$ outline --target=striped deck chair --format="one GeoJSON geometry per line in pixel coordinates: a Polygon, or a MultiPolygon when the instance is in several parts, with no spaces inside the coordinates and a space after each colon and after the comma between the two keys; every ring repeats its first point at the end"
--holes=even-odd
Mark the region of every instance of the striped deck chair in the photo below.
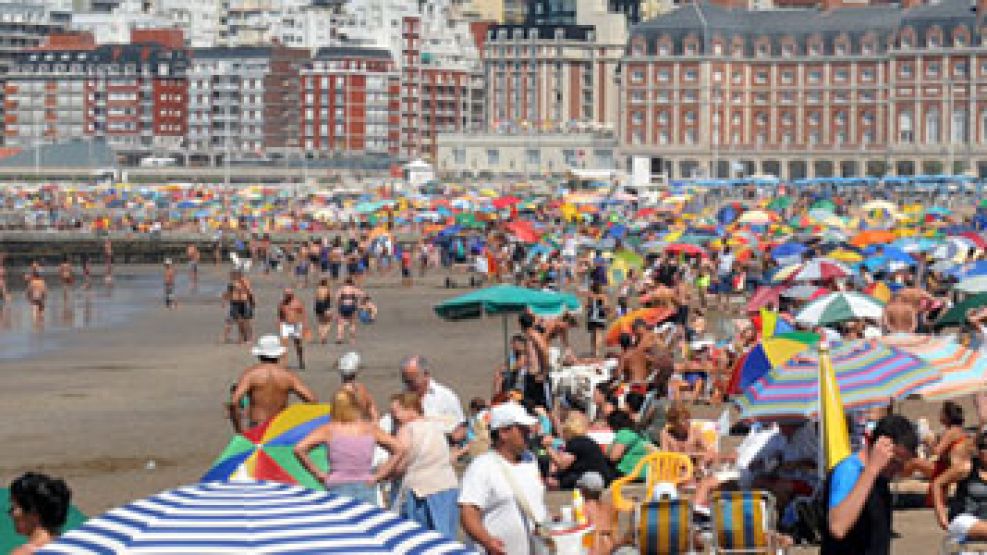
{"type": "Polygon", "coordinates": [[[635,522],[635,534],[639,550],[642,555],[674,555],[691,553],[693,544],[692,521],[692,508],[687,500],[664,500],[642,503],[636,511],[635,522]]]}
{"type": "Polygon", "coordinates": [[[773,553],[772,549],[775,515],[775,499],[768,491],[724,491],[714,493],[710,508],[713,533],[711,552],[717,554],[734,553],[767,554],[773,553]]]}

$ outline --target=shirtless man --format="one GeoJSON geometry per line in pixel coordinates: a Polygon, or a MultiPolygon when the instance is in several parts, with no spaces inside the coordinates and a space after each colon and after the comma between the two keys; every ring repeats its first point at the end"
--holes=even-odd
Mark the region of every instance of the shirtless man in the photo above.
{"type": "Polygon", "coordinates": [[[252,334],[250,321],[253,317],[254,307],[254,298],[250,281],[239,271],[233,271],[230,275],[230,287],[227,293],[229,305],[229,317],[238,328],[241,343],[250,342],[252,334]]]}
{"type": "Polygon", "coordinates": [[[619,337],[619,343],[621,348],[621,352],[618,357],[618,365],[615,371],[615,375],[618,376],[632,387],[644,385],[645,390],[647,381],[650,371],[650,367],[648,359],[643,352],[634,348],[634,336],[628,333],[622,333],[619,337]]]}
{"type": "Polygon", "coordinates": [[[175,297],[175,281],[176,277],[174,268],[170,258],[166,258],[164,262],[163,280],[164,290],[164,299],[165,307],[171,309],[177,308],[177,301],[175,297]]]}
{"type": "Polygon", "coordinates": [[[44,280],[38,271],[34,269],[28,278],[25,291],[25,295],[32,309],[32,317],[36,323],[43,321],[47,292],[47,288],[44,280]]]}
{"type": "Polygon", "coordinates": [[[914,333],[918,326],[918,317],[917,312],[913,305],[897,297],[885,306],[882,323],[888,333],[914,333]]]}
{"type": "Polygon", "coordinates": [[[64,293],[67,296],[69,290],[74,284],[74,277],[72,267],[67,257],[65,257],[59,267],[59,274],[64,293]]]}
{"type": "Polygon", "coordinates": [[[278,318],[281,340],[286,343],[291,340],[294,344],[298,360],[298,370],[305,370],[303,351],[303,340],[306,323],[306,318],[304,305],[291,288],[286,288],[283,293],[283,297],[278,308],[278,318]]]}
{"type": "Polygon", "coordinates": [[[227,405],[229,417],[236,433],[241,433],[243,429],[243,407],[247,410],[247,428],[251,428],[266,422],[273,418],[287,407],[289,395],[293,393],[305,402],[317,402],[316,396],[298,377],[280,365],[279,361],[286,349],[275,335],[268,335],[260,338],[251,351],[259,360],[258,364],[245,369],[233,391],[231,401],[227,405]],[[245,399],[249,402],[246,407],[241,406],[245,399]]]}
{"type": "Polygon", "coordinates": [[[535,329],[535,316],[527,311],[519,315],[519,323],[522,333],[527,341],[527,350],[528,370],[523,385],[524,399],[536,405],[551,409],[551,395],[549,390],[548,375],[549,370],[548,345],[547,341],[543,335],[535,329]]]}
{"type": "Polygon", "coordinates": [[[189,265],[190,279],[193,284],[197,283],[198,273],[198,267],[201,257],[200,251],[194,243],[190,243],[186,249],[186,254],[188,259],[189,265]]]}

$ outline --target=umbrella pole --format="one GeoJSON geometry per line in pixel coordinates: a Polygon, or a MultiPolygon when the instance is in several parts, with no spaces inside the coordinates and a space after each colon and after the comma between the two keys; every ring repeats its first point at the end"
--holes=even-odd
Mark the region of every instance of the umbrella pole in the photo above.
{"type": "Polygon", "coordinates": [[[508,322],[507,315],[505,312],[502,316],[503,342],[504,356],[504,364],[509,366],[510,362],[510,353],[508,335],[508,322]]]}

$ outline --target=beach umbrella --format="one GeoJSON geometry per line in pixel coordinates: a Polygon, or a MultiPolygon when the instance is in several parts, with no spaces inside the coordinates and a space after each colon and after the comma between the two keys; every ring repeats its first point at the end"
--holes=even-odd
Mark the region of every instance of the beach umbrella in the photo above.
{"type": "Polygon", "coordinates": [[[763,285],[758,287],[752,295],[746,306],[746,312],[754,312],[769,304],[777,303],[785,286],[773,285],[763,285]]]}
{"type": "Polygon", "coordinates": [[[655,307],[651,308],[641,308],[634,310],[615,320],[609,327],[606,333],[605,339],[608,346],[614,346],[619,345],[619,338],[622,333],[630,333],[633,322],[639,318],[644,320],[649,326],[653,327],[666,320],[675,314],[674,310],[662,307],[655,307]]]}
{"type": "Polygon", "coordinates": [[[531,222],[521,220],[523,221],[515,221],[507,223],[505,227],[508,232],[516,237],[519,241],[527,243],[537,243],[540,237],[540,233],[536,230],[531,222]]]}
{"type": "MultiPolygon", "coordinates": [[[[10,493],[8,488],[0,488],[0,507],[3,511],[0,515],[0,553],[9,553],[16,548],[26,543],[27,538],[17,534],[10,514],[6,509],[10,506],[10,493]]],[[[60,531],[64,533],[79,527],[86,521],[86,517],[76,506],[70,506],[65,524],[60,531]]]]}
{"type": "Polygon", "coordinates": [[[775,259],[785,258],[795,256],[799,256],[809,249],[806,246],[800,243],[794,242],[788,242],[777,246],[771,250],[771,256],[775,259]]]}
{"type": "MultiPolygon", "coordinates": [[[[202,478],[203,482],[225,480],[235,477],[247,477],[255,479],[302,485],[312,489],[324,489],[323,485],[301,465],[293,451],[295,445],[315,429],[329,422],[329,404],[297,404],[288,407],[271,420],[234,437],[202,478]]],[[[318,447],[312,451],[312,457],[321,470],[327,470],[327,461],[324,447],[318,447]]]]}
{"type": "Polygon", "coordinates": [[[892,294],[891,290],[885,282],[881,281],[877,281],[865,287],[863,291],[864,293],[873,297],[884,303],[890,302],[892,294]]]}
{"type": "MultiPolygon", "coordinates": [[[[857,410],[887,405],[890,400],[899,399],[918,391],[923,387],[937,380],[938,372],[916,356],[873,340],[860,340],[833,346],[830,352],[831,361],[845,410],[857,410]]],[[[783,365],[771,369],[753,383],[734,399],[743,419],[771,419],[793,417],[809,417],[819,414],[819,354],[811,349],[796,355],[783,365]]]]}
{"type": "Polygon", "coordinates": [[[778,216],[774,213],[761,210],[752,210],[743,213],[735,222],[742,224],[763,225],[767,225],[778,220],[778,216]]]}
{"type": "Polygon", "coordinates": [[[846,263],[853,263],[860,262],[864,259],[862,255],[849,249],[840,248],[829,252],[825,255],[831,259],[846,263]]]}
{"type": "Polygon", "coordinates": [[[822,440],[822,454],[823,463],[819,469],[820,476],[830,470],[844,459],[850,455],[851,451],[844,406],[841,392],[832,363],[827,343],[822,343],[819,349],[819,360],[818,371],[820,407],[819,421],[821,426],[820,433],[822,440]]]}
{"type": "Polygon", "coordinates": [[[802,284],[786,288],[781,293],[782,297],[805,301],[814,300],[832,292],[826,288],[808,284],[802,284]]]}
{"type": "Polygon", "coordinates": [[[930,252],[931,256],[940,260],[954,260],[961,262],[965,259],[970,250],[974,250],[978,248],[976,243],[967,237],[960,236],[947,237],[945,241],[933,248],[930,252]]]}
{"type": "Polygon", "coordinates": [[[981,275],[967,278],[959,282],[954,288],[957,291],[970,294],[983,293],[987,293],[987,275],[981,275]]]}
{"type": "Polygon", "coordinates": [[[947,274],[961,281],[969,278],[987,275],[987,261],[980,260],[973,262],[968,262],[960,265],[952,264],[945,270],[947,274]]]}
{"type": "Polygon", "coordinates": [[[909,353],[919,358],[940,373],[939,380],[923,387],[918,393],[926,399],[941,400],[982,391],[987,387],[987,357],[982,356],[979,351],[965,347],[949,337],[899,333],[877,339],[882,343],[909,353]]]}
{"type": "Polygon", "coordinates": [[[817,344],[820,338],[817,334],[806,332],[791,332],[764,338],[753,347],[738,360],[733,369],[728,391],[732,393],[738,393],[743,391],[772,368],[782,365],[798,354],[817,344]]]}
{"type": "Polygon", "coordinates": [[[775,197],[772,201],[767,204],[766,208],[774,211],[778,211],[786,209],[792,205],[794,201],[791,196],[781,196],[779,197],[775,197]]]}
{"type": "MultiPolygon", "coordinates": [[[[832,200],[827,198],[828,199],[821,199],[816,201],[810,206],[810,210],[817,210],[822,211],[835,212],[836,208],[836,204],[832,200]]],[[[791,198],[789,197],[783,197],[786,198],[791,198]]]]}
{"type": "Polygon", "coordinates": [[[807,304],[795,318],[798,323],[811,326],[823,326],[859,318],[867,318],[878,321],[883,317],[884,304],[872,297],[861,293],[851,292],[835,292],[819,298],[807,304]]]}
{"type": "Polygon", "coordinates": [[[282,553],[442,554],[470,553],[464,547],[395,514],[349,498],[306,488],[271,482],[208,482],[176,488],[110,511],[61,537],[38,552],[46,554],[149,553],[235,553],[239,554],[282,553]]]}
{"type": "Polygon", "coordinates": [[[706,252],[704,249],[696,245],[683,243],[672,243],[665,247],[664,252],[674,254],[682,254],[690,256],[705,256],[706,252]]]}
{"type": "Polygon", "coordinates": [[[850,245],[858,247],[864,247],[876,244],[883,244],[893,242],[897,237],[894,233],[886,230],[874,229],[872,230],[866,230],[859,233],[850,240],[850,245]]]}
{"type": "Polygon", "coordinates": [[[895,213],[898,211],[897,207],[894,203],[884,200],[875,200],[865,203],[862,207],[863,210],[868,212],[875,211],[882,211],[890,213],[895,213]]]}
{"type": "Polygon", "coordinates": [[[509,359],[508,330],[507,315],[529,310],[538,315],[554,316],[566,312],[579,312],[581,305],[577,297],[572,294],[542,291],[511,285],[495,285],[452,298],[435,305],[433,309],[437,315],[444,319],[455,320],[478,318],[484,315],[502,315],[505,362],[509,359]]]}
{"type": "Polygon", "coordinates": [[[781,268],[773,275],[772,281],[776,283],[795,281],[816,281],[850,277],[854,273],[846,264],[827,258],[815,258],[806,262],[795,264],[781,268]]]}
{"type": "Polygon", "coordinates": [[[520,198],[514,196],[508,195],[494,199],[492,202],[493,207],[499,210],[515,205],[521,202],[520,198]]]}
{"type": "Polygon", "coordinates": [[[952,326],[954,325],[959,326],[964,324],[967,320],[967,312],[972,309],[981,307],[987,305],[987,293],[980,293],[971,296],[953,306],[935,322],[936,327],[952,326]]]}

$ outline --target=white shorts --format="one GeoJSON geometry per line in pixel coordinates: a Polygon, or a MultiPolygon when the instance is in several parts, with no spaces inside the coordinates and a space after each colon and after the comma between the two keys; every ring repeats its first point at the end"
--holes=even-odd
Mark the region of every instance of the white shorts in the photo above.
{"type": "Polygon", "coordinates": [[[280,336],[283,338],[289,338],[302,339],[302,325],[298,324],[280,323],[280,336]]]}
{"type": "Polygon", "coordinates": [[[971,528],[981,520],[971,514],[960,514],[953,518],[948,525],[947,532],[950,540],[959,543],[966,541],[967,535],[971,528]]]}

